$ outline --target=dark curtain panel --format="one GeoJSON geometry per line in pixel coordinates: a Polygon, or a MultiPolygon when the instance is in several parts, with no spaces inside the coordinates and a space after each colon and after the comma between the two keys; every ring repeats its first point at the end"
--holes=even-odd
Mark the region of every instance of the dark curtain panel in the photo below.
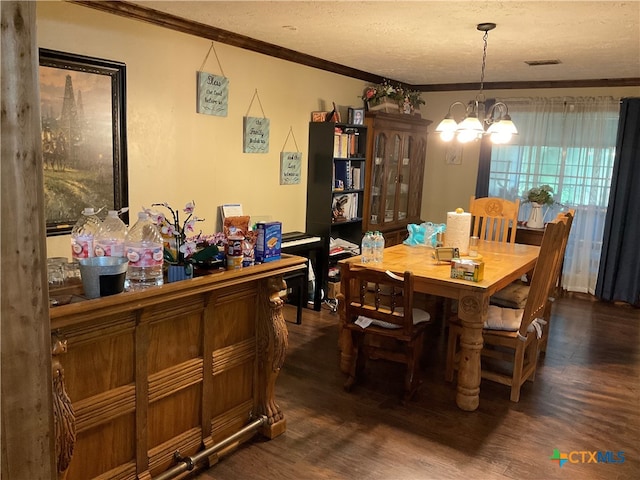
{"type": "MultiPolygon", "coordinates": [[[[477,198],[488,197],[491,160],[491,146],[492,144],[488,136],[484,136],[481,141],[479,156],[479,160],[475,196],[477,198]]],[[[492,107],[495,102],[495,99],[487,99],[485,103],[485,107],[487,111],[492,107]]]]}
{"type": "Polygon", "coordinates": [[[620,116],[617,135],[616,148],[609,202],[607,211],[597,284],[595,293],[598,298],[609,301],[623,301],[636,306],[640,306],[640,256],[638,252],[638,241],[640,234],[640,98],[626,98],[621,101],[620,116]]]}
{"type": "Polygon", "coordinates": [[[481,141],[476,188],[475,194],[476,198],[488,197],[491,160],[491,142],[488,136],[485,136],[481,141]]]}

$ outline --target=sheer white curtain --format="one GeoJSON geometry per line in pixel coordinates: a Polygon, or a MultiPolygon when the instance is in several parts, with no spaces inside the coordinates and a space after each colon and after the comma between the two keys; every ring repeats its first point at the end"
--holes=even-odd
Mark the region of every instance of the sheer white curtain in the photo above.
{"type": "MultiPolygon", "coordinates": [[[[619,108],[619,100],[611,97],[560,97],[552,98],[499,99],[509,104],[509,112],[520,133],[510,145],[494,146],[492,150],[489,195],[523,199],[530,188],[546,184],[553,188],[555,200],[562,205],[555,205],[546,212],[545,221],[549,221],[563,208],[574,208],[576,213],[566,253],[563,274],[563,288],[572,291],[594,294],[614,158],[619,108]]],[[[526,221],[530,208],[529,204],[522,204],[519,220],[526,221]]]]}

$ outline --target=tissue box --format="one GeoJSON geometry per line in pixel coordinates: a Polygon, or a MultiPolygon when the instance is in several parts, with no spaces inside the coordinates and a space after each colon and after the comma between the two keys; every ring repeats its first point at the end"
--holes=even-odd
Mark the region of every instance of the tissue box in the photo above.
{"type": "Polygon", "coordinates": [[[255,248],[255,262],[262,263],[281,259],[281,248],[282,226],[282,222],[257,222],[257,240],[255,248]]]}
{"type": "Polygon", "coordinates": [[[451,278],[462,279],[477,282],[482,281],[484,274],[484,262],[476,260],[453,258],[451,261],[451,278]]]}

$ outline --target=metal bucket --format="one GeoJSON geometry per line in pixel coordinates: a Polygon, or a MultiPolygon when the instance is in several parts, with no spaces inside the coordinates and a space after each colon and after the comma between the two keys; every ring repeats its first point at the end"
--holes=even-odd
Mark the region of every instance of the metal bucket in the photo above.
{"type": "Polygon", "coordinates": [[[107,296],[123,292],[128,264],[128,259],[125,257],[89,257],[91,258],[79,259],[80,270],[84,291],[85,297],[91,299],[103,296],[107,296]]]}

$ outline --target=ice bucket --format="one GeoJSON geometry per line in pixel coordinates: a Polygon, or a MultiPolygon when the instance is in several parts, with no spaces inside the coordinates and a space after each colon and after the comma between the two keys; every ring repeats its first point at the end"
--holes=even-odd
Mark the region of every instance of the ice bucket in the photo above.
{"type": "Polygon", "coordinates": [[[128,263],[127,257],[89,257],[91,258],[79,259],[80,271],[85,297],[91,299],[115,294],[123,292],[128,263]]]}

